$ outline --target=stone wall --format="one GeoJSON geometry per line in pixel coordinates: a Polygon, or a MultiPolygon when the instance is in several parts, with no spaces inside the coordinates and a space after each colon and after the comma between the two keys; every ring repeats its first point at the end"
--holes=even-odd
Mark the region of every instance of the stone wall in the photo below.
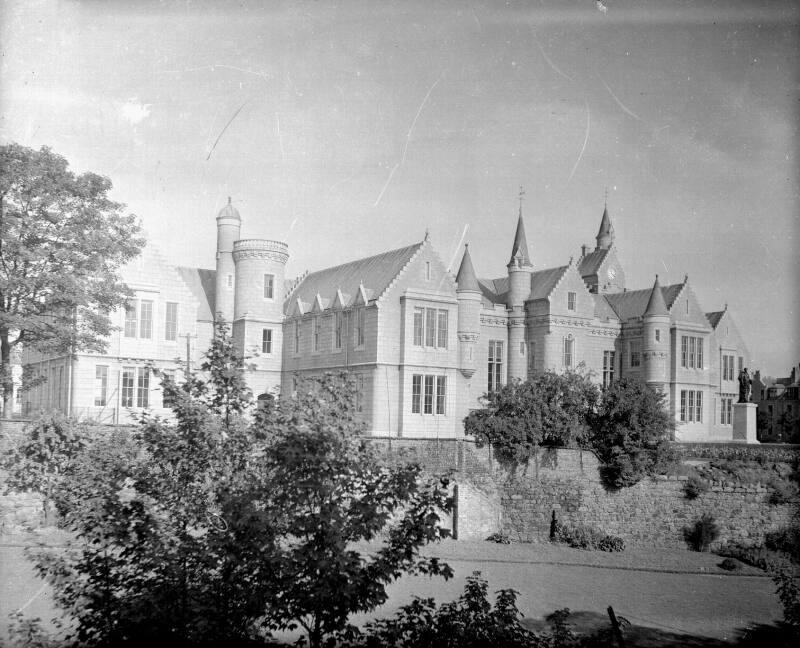
{"type": "MultiPolygon", "coordinates": [[[[706,513],[712,514],[721,531],[717,545],[727,542],[761,544],[765,533],[788,525],[797,504],[769,505],[769,491],[765,486],[713,483],[708,491],[691,501],[684,494],[685,477],[661,476],[618,491],[607,490],[600,480],[600,462],[592,452],[568,449],[542,449],[535,461],[513,473],[496,464],[488,447],[478,448],[471,441],[402,439],[373,439],[378,452],[391,461],[416,461],[432,474],[452,471],[457,484],[454,530],[460,539],[483,539],[497,531],[505,532],[515,541],[529,542],[548,539],[552,511],[561,522],[592,526],[607,533],[620,536],[629,543],[671,547],[686,547],[683,530],[706,513]]],[[[794,449],[774,447],[767,453],[772,461],[793,457],[794,449]]],[[[695,447],[688,456],[701,457],[707,455],[695,447]]],[[[736,449],[723,450],[715,444],[704,444],[728,454],[736,449]]],[[[733,454],[730,458],[746,458],[733,454]]]]}

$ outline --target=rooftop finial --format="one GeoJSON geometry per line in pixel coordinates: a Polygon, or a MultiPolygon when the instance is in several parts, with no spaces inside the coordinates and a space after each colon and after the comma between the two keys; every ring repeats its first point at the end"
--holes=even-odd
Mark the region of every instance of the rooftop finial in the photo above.
{"type": "Polygon", "coordinates": [[[228,196],[228,204],[231,204],[232,201],[231,196],[228,196]]]}
{"type": "Polygon", "coordinates": [[[607,208],[608,194],[608,186],[605,187],[605,188],[604,207],[607,208]]]}
{"type": "Polygon", "coordinates": [[[425,241],[429,240],[429,229],[427,228],[426,227],[424,239],[425,241]]]}
{"type": "Polygon", "coordinates": [[[520,185],[519,193],[518,198],[519,196],[519,209],[520,215],[522,212],[522,204],[524,199],[525,193],[525,191],[522,185],[520,185]]]}

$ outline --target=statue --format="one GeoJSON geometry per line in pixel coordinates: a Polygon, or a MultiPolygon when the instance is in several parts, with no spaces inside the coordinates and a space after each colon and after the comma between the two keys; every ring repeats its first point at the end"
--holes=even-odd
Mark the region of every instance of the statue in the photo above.
{"type": "Polygon", "coordinates": [[[752,382],[747,370],[747,368],[743,368],[740,372],[738,377],[739,387],[739,398],[738,403],[749,403],[751,398],[752,382]]]}

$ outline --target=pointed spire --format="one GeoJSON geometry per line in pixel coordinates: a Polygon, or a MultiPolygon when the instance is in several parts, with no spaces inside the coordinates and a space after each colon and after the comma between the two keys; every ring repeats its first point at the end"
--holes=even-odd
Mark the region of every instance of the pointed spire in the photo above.
{"type": "Polygon", "coordinates": [[[479,292],[480,290],[471,259],[468,244],[465,244],[465,251],[456,277],[457,291],[474,291],[479,292]]]}
{"type": "Polygon", "coordinates": [[[528,253],[528,249],[522,213],[522,206],[523,198],[525,194],[524,189],[520,187],[519,199],[520,203],[518,221],[510,260],[508,265],[532,266],[528,253]]]}
{"type": "Polygon", "coordinates": [[[614,230],[608,212],[607,206],[606,204],[602,217],[600,228],[596,237],[597,243],[596,250],[604,250],[609,249],[614,242],[614,230]]]}
{"type": "Polygon", "coordinates": [[[658,275],[656,275],[655,280],[647,306],[643,316],[664,316],[669,314],[663,295],[663,292],[659,282],[658,275]]]}

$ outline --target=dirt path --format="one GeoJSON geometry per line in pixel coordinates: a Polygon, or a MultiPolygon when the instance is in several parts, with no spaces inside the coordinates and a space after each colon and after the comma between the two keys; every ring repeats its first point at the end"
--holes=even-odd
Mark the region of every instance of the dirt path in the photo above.
{"type": "MultiPolygon", "coordinates": [[[[356,616],[353,621],[360,624],[376,617],[390,615],[414,596],[433,597],[439,602],[454,600],[461,594],[467,576],[478,570],[488,580],[491,593],[505,587],[520,591],[518,604],[526,618],[538,619],[560,608],[569,607],[577,616],[603,621],[608,605],[632,623],[677,633],[732,641],[748,625],[770,623],[781,618],[781,609],[771,580],[758,570],[746,567],[737,575],[718,569],[719,556],[692,552],[630,548],[619,555],[584,551],[549,545],[496,545],[484,542],[449,541],[429,548],[428,552],[445,558],[456,571],[455,578],[448,581],[423,577],[405,577],[389,588],[390,601],[372,614],[356,616]]],[[[27,616],[49,619],[55,612],[49,589],[35,575],[30,564],[25,560],[23,545],[31,543],[31,538],[12,538],[4,536],[0,542],[0,642],[5,633],[9,613],[24,606],[27,616]]]]}

